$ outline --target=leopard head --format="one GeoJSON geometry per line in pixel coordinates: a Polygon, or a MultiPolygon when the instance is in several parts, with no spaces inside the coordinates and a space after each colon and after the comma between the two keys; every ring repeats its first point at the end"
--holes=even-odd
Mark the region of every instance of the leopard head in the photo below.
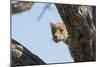
{"type": "Polygon", "coordinates": [[[63,25],[65,24],[61,22],[59,23],[55,23],[57,24],[51,23],[50,24],[51,30],[53,38],[53,40],[57,43],[61,41],[65,41],[67,39],[68,35],[68,33],[65,25],[63,25]]]}

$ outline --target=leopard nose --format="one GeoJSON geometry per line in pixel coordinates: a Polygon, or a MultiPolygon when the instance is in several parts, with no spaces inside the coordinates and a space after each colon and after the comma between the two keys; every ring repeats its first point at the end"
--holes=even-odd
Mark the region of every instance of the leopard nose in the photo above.
{"type": "Polygon", "coordinates": [[[54,37],[54,39],[53,37],[54,42],[58,43],[60,41],[56,40],[58,39],[54,37]]]}

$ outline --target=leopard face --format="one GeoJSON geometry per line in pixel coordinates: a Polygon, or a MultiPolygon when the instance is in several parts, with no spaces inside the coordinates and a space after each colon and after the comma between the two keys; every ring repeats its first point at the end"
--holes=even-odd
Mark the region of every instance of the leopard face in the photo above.
{"type": "Polygon", "coordinates": [[[64,24],[65,23],[60,22],[55,24],[51,23],[50,25],[51,27],[52,37],[53,35],[53,40],[57,43],[61,41],[65,41],[67,39],[68,35],[67,29],[66,28],[64,24]]]}

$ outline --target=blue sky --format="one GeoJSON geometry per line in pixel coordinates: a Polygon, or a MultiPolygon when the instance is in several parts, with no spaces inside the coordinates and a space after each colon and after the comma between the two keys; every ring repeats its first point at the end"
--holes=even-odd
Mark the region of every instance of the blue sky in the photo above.
{"type": "Polygon", "coordinates": [[[22,13],[17,14],[12,16],[12,38],[13,38],[22,44],[32,52],[37,55],[47,63],[58,63],[69,62],[73,62],[73,61],[70,55],[68,48],[69,47],[62,42],[56,43],[52,40],[52,36],[50,28],[50,22],[55,23],[62,21],[60,16],[54,4],[50,4],[49,6],[50,7],[46,9],[44,14],[43,15],[40,20],[38,19],[43,9],[47,3],[35,3],[29,11],[26,11],[22,13]]]}

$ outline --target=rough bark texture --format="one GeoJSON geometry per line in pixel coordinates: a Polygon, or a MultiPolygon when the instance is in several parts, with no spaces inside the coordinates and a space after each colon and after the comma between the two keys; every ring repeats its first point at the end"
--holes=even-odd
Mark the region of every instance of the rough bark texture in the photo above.
{"type": "Polygon", "coordinates": [[[95,17],[96,13],[96,9],[95,11],[96,7],[94,6],[87,6],[83,5],[85,6],[77,5],[72,5],[60,4],[56,4],[56,6],[64,23],[65,24],[68,31],[69,36],[69,40],[64,43],[69,44],[68,47],[69,45],[69,49],[74,60],[74,62],[78,62],[91,61],[95,61],[96,59],[96,20],[95,22],[96,16],[95,17]]]}
{"type": "Polygon", "coordinates": [[[31,8],[33,4],[33,2],[27,1],[17,1],[19,2],[12,3],[11,6],[12,14],[19,13],[26,11],[30,9],[31,9],[31,8]]]}
{"type": "Polygon", "coordinates": [[[34,65],[42,65],[46,63],[36,55],[32,53],[26,48],[16,41],[12,39],[11,44],[12,42],[11,47],[11,58],[12,62],[11,60],[11,66],[13,67],[17,66],[21,66],[34,65]]]}

